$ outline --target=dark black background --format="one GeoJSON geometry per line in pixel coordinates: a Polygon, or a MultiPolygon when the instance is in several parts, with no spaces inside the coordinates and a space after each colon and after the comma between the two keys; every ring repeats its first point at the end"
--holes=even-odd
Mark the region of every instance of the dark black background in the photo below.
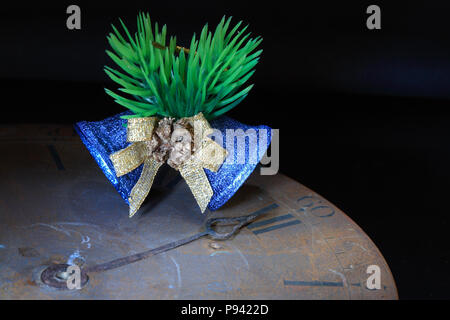
{"type": "Polygon", "coordinates": [[[111,23],[117,24],[119,16],[134,30],[136,16],[139,10],[150,12],[153,20],[168,25],[169,34],[176,34],[180,44],[188,45],[193,32],[199,33],[206,21],[214,27],[224,14],[248,22],[252,33],[263,36],[263,54],[253,81],[256,85],[249,95],[230,115],[248,124],[267,124],[280,130],[281,150],[280,171],[319,193],[342,209],[369,235],[383,254],[391,268],[398,287],[400,298],[409,299],[450,298],[448,210],[450,179],[450,26],[448,1],[248,1],[211,1],[123,1],[114,3],[69,1],[27,3],[18,1],[0,4],[0,82],[2,123],[72,123],[82,120],[99,120],[123,110],[102,91],[105,86],[116,88],[103,72],[103,65],[113,65],[104,52],[111,23]],[[79,4],[82,12],[82,29],[73,31],[66,29],[66,7],[71,4],[79,4]],[[379,4],[382,12],[382,30],[366,29],[366,7],[371,4],[379,4]]]}

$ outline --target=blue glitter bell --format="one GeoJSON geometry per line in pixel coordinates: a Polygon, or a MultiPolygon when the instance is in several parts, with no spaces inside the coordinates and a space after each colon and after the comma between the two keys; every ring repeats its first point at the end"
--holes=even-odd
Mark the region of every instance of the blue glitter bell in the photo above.
{"type": "MultiPolygon", "coordinates": [[[[211,121],[210,125],[215,130],[211,137],[228,151],[228,157],[217,172],[204,169],[214,193],[208,205],[209,210],[217,210],[231,198],[255,169],[271,142],[271,128],[267,126],[248,126],[226,116],[222,116],[211,121]],[[219,136],[223,141],[217,140],[219,136]]],[[[128,198],[133,187],[141,176],[142,165],[124,176],[117,177],[112,163],[109,157],[112,153],[125,148],[130,144],[127,140],[127,131],[125,125],[126,121],[120,117],[130,113],[126,112],[97,122],[82,121],[75,124],[75,129],[83,142],[106,176],[116,189],[124,200],[129,205],[128,198]]]]}

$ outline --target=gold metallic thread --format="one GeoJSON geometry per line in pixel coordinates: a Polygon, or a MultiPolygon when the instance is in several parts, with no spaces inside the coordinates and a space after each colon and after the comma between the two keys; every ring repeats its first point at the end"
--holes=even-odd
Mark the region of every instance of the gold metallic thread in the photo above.
{"type": "Polygon", "coordinates": [[[213,191],[210,185],[206,175],[202,167],[200,166],[191,159],[189,159],[179,169],[180,173],[188,185],[196,200],[200,208],[202,213],[205,211],[210,200],[213,195],[213,191]]]}
{"type": "Polygon", "coordinates": [[[146,141],[150,141],[152,137],[154,130],[158,120],[156,117],[147,117],[143,118],[132,118],[128,120],[127,129],[127,141],[132,142],[146,141]]]}
{"type": "Polygon", "coordinates": [[[117,177],[119,177],[128,173],[140,166],[144,161],[147,156],[147,145],[143,142],[136,142],[125,148],[110,155],[110,160],[112,161],[117,177]]]}
{"type": "Polygon", "coordinates": [[[129,198],[129,216],[132,217],[138,210],[147,196],[152,186],[156,174],[162,163],[157,161],[150,157],[144,161],[144,166],[140,178],[132,189],[129,198]]]}
{"type": "Polygon", "coordinates": [[[197,144],[201,144],[204,140],[209,139],[208,135],[212,133],[213,131],[208,122],[205,118],[201,112],[196,115],[188,118],[187,117],[188,122],[194,129],[194,143],[197,144]]]}
{"type": "MultiPolygon", "coordinates": [[[[119,177],[130,172],[135,169],[143,163],[144,165],[140,178],[132,189],[129,198],[129,212],[131,217],[137,212],[150,191],[157,172],[162,164],[154,159],[149,151],[146,142],[152,139],[153,132],[159,120],[153,116],[146,118],[133,118],[128,120],[127,135],[127,140],[134,143],[126,148],[112,154],[110,157],[117,175],[119,177]]],[[[196,150],[189,160],[184,162],[179,169],[180,173],[187,183],[193,194],[200,208],[202,213],[206,210],[208,204],[213,195],[213,192],[203,168],[206,168],[214,172],[219,169],[226,157],[227,153],[225,149],[207,136],[213,131],[201,112],[196,115],[187,119],[190,124],[194,129],[194,141],[197,142],[196,150]]]]}
{"type": "Polygon", "coordinates": [[[217,172],[220,167],[225,160],[227,155],[227,151],[221,146],[210,138],[206,137],[202,142],[201,147],[195,152],[193,156],[197,162],[201,167],[209,169],[210,171],[217,172]]]}

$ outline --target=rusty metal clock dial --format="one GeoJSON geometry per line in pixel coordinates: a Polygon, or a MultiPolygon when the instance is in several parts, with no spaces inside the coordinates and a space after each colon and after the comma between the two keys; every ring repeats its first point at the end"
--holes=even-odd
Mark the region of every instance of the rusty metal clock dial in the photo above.
{"type": "Polygon", "coordinates": [[[126,206],[103,175],[70,127],[53,126],[25,126],[21,128],[4,126],[0,128],[0,143],[6,156],[2,157],[0,168],[0,269],[0,299],[22,298],[37,299],[299,299],[397,299],[397,292],[394,280],[386,262],[372,241],[351,219],[327,200],[295,181],[283,175],[265,176],[254,174],[229,202],[220,210],[202,215],[194,209],[196,205],[184,181],[171,171],[161,172],[157,185],[137,216],[129,220],[126,206]],[[257,212],[265,212],[259,219],[249,224],[234,237],[224,242],[202,238],[178,248],[120,268],[90,275],[89,282],[80,290],[67,291],[53,290],[38,279],[44,269],[52,264],[67,264],[92,265],[147,250],[198,232],[207,218],[240,216],[257,212]],[[367,282],[369,277],[368,266],[379,266],[381,289],[368,289],[367,282]]]}

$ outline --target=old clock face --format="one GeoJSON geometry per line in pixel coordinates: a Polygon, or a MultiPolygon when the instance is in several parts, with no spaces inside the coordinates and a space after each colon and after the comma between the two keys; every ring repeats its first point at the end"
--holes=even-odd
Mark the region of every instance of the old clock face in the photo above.
{"type": "Polygon", "coordinates": [[[265,176],[254,174],[227,204],[217,211],[201,214],[186,184],[176,173],[169,170],[161,171],[158,184],[152,190],[148,200],[134,218],[128,218],[128,208],[103,174],[70,127],[30,127],[20,128],[27,137],[19,144],[14,132],[3,129],[0,142],[7,157],[5,166],[1,167],[0,262],[0,298],[83,299],[307,299],[392,299],[397,297],[396,287],[388,266],[375,245],[354,222],[332,204],[307,188],[283,175],[265,176]],[[234,238],[224,241],[216,241],[204,238],[178,248],[117,269],[91,275],[88,284],[81,290],[59,291],[40,285],[35,281],[40,272],[51,263],[75,262],[79,264],[92,265],[153,248],[198,232],[206,218],[240,216],[255,212],[265,212],[258,219],[241,230],[234,238]]]}

